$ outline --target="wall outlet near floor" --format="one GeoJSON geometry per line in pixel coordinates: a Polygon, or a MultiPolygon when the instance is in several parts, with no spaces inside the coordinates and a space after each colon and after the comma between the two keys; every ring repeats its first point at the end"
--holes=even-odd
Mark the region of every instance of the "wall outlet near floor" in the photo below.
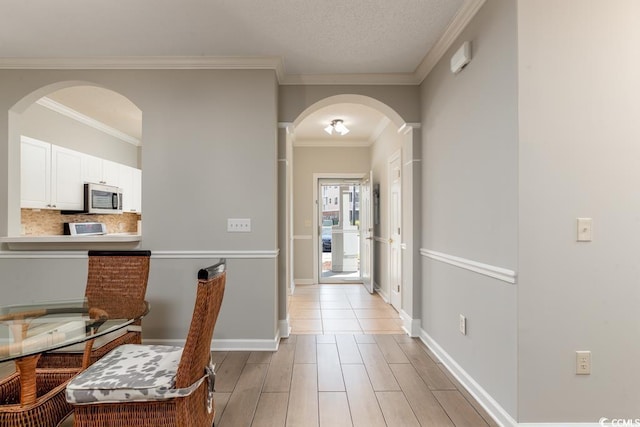
{"type": "Polygon", "coordinates": [[[576,351],[576,375],[590,375],[591,371],[591,351],[576,351]]]}
{"type": "Polygon", "coordinates": [[[251,218],[227,218],[227,232],[251,232],[251,218]]]}
{"type": "Polygon", "coordinates": [[[466,318],[464,315],[460,314],[459,317],[459,330],[461,334],[466,335],[467,330],[466,325],[466,318]]]}

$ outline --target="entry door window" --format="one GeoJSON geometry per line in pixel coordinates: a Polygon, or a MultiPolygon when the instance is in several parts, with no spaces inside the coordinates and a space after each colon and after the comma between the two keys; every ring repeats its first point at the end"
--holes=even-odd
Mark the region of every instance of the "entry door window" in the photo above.
{"type": "Polygon", "coordinates": [[[319,212],[321,235],[320,243],[321,247],[320,273],[320,282],[338,282],[354,280],[360,281],[360,184],[351,182],[338,182],[334,181],[328,182],[321,181],[319,191],[319,212]]]}

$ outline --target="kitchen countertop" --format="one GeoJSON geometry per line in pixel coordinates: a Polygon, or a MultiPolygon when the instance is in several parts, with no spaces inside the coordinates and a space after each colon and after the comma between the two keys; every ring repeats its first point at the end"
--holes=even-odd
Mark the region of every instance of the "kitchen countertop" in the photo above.
{"type": "Polygon", "coordinates": [[[31,235],[8,237],[0,237],[0,243],[6,243],[11,250],[27,250],[70,249],[96,249],[118,245],[130,247],[132,244],[137,245],[142,239],[142,235],[135,233],[111,233],[113,234],[99,235],[76,236],[64,235],[31,235]]]}

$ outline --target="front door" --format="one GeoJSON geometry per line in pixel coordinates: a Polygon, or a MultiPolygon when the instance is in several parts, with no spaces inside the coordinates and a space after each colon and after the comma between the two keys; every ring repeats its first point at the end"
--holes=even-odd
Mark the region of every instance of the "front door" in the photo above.
{"type": "Polygon", "coordinates": [[[370,172],[368,177],[363,180],[361,186],[360,225],[360,231],[361,275],[364,287],[371,293],[373,293],[373,277],[374,247],[373,241],[374,237],[373,218],[373,205],[372,182],[372,172],[370,172]]]}
{"type": "Polygon", "coordinates": [[[334,283],[361,282],[360,267],[360,181],[342,179],[320,179],[318,191],[319,245],[319,283],[334,283]]]}

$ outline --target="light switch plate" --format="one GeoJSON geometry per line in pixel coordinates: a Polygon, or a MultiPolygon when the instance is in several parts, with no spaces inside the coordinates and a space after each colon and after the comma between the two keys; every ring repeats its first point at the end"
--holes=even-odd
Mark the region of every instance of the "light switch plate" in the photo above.
{"type": "Polygon", "coordinates": [[[464,335],[466,335],[467,331],[466,324],[466,318],[464,315],[460,314],[459,317],[459,332],[464,335]]]}
{"type": "Polygon", "coordinates": [[[251,218],[228,218],[227,223],[227,232],[251,232],[251,218]]]}
{"type": "Polygon", "coordinates": [[[592,218],[577,218],[577,241],[582,242],[588,242],[592,241],[592,218]]]}

